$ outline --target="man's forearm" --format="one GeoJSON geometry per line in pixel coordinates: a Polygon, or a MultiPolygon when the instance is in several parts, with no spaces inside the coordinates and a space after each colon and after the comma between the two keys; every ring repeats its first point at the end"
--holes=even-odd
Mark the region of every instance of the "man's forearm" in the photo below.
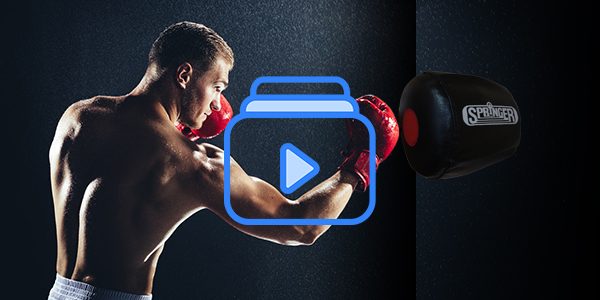
{"type": "Polygon", "coordinates": [[[300,197],[296,202],[295,213],[300,218],[309,218],[332,219],[337,218],[342,212],[349,200],[359,179],[353,174],[343,170],[339,170],[333,175],[300,197]]]}
{"type": "MultiPolygon", "coordinates": [[[[293,209],[295,218],[301,218],[305,219],[309,218],[332,219],[338,218],[341,213],[347,204],[358,182],[358,178],[353,174],[347,171],[339,170],[335,174],[312,189],[296,200],[293,209]]],[[[330,228],[330,225],[321,225],[317,226],[294,226],[295,230],[300,232],[301,241],[306,244],[312,244],[325,232],[330,228]]]]}
{"type": "MultiPolygon", "coordinates": [[[[232,178],[236,178],[232,185],[232,208],[241,216],[247,218],[282,218],[305,219],[311,218],[330,219],[338,218],[348,202],[359,179],[352,173],[342,170],[337,172],[316,186],[296,200],[290,200],[285,197],[272,185],[259,178],[247,176],[238,165],[234,164],[232,168],[232,178]]],[[[222,201],[217,204],[213,205],[211,209],[237,228],[246,233],[260,238],[286,245],[311,244],[331,226],[245,226],[233,221],[226,211],[222,201]]]]}

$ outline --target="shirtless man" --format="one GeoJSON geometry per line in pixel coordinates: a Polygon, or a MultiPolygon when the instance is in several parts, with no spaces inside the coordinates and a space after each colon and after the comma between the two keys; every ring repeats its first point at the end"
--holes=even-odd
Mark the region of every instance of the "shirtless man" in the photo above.
{"type": "MultiPolygon", "coordinates": [[[[150,299],[155,269],[165,242],[181,223],[199,210],[208,209],[236,228],[252,236],[285,245],[312,245],[330,226],[243,226],[232,220],[225,210],[223,200],[223,151],[213,145],[192,143],[174,125],[183,124],[190,128],[200,128],[211,113],[220,113],[220,94],[228,86],[228,74],[234,63],[232,50],[218,34],[205,26],[188,21],[169,26],[153,44],[146,73],[139,84],[125,96],[99,96],[77,102],[70,106],[59,121],[49,154],[57,238],[57,278],[48,299],[150,299]]],[[[364,137],[354,131],[353,146],[346,159],[335,174],[296,200],[288,200],[275,188],[263,180],[247,175],[239,165],[231,160],[231,203],[237,213],[248,218],[338,218],[356,187],[365,190],[368,184],[368,172],[364,163],[368,153],[364,137]]],[[[371,111],[371,120],[377,129],[378,161],[385,159],[396,143],[382,126],[396,126],[385,122],[378,98],[363,100],[360,107],[371,111]]]]}

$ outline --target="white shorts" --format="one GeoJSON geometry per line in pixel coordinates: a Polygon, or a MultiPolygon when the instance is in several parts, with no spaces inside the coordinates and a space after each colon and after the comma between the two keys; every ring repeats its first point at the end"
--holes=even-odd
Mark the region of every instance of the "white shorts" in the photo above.
{"type": "Polygon", "coordinates": [[[151,300],[153,295],[143,295],[133,294],[101,288],[98,288],[92,285],[85,283],[65,278],[58,274],[57,273],[55,282],[49,294],[48,300],[151,300]]]}

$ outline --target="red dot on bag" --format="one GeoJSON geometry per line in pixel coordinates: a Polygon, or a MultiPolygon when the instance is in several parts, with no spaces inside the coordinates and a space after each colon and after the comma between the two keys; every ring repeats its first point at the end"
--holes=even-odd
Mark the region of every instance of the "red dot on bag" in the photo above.
{"type": "Polygon", "coordinates": [[[419,126],[417,117],[415,113],[411,108],[407,108],[404,112],[402,122],[402,126],[403,136],[405,141],[410,147],[414,147],[418,141],[419,133],[419,126]]]}

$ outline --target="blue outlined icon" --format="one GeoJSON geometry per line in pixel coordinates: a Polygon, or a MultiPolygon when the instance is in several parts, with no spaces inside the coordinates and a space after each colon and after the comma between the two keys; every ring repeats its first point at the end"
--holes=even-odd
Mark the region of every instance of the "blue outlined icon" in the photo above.
{"type": "Polygon", "coordinates": [[[286,194],[290,194],[292,193],[319,173],[320,169],[319,164],[314,160],[291,143],[284,143],[280,149],[280,190],[286,194]]]}
{"type": "MultiPolygon", "coordinates": [[[[244,225],[355,225],[363,222],[371,215],[375,207],[376,196],[375,155],[375,131],[373,126],[367,118],[360,114],[356,100],[350,96],[350,89],[346,81],[340,77],[334,76],[264,76],[256,79],[251,86],[249,96],[241,103],[240,114],[233,117],[226,127],[224,135],[224,203],[225,208],[230,217],[237,222],[244,225]],[[238,215],[232,207],[230,186],[231,178],[231,136],[236,123],[246,119],[323,119],[355,119],[364,124],[369,134],[369,168],[370,178],[368,194],[369,202],[365,211],[357,217],[333,219],[311,218],[304,219],[292,218],[248,218],[238,215]],[[280,84],[278,83],[292,84],[299,83],[336,84],[342,87],[342,94],[258,94],[258,88],[264,84],[280,84]]],[[[315,169],[299,177],[300,171],[294,175],[298,178],[289,177],[291,185],[281,184],[281,182],[287,182],[287,178],[282,179],[286,172],[285,168],[280,168],[280,189],[285,193],[290,193],[306,183],[319,172],[318,164],[293,145],[286,143],[280,148],[280,159],[288,154],[281,152],[290,150],[290,159],[294,160],[294,154],[315,169]]]]}

